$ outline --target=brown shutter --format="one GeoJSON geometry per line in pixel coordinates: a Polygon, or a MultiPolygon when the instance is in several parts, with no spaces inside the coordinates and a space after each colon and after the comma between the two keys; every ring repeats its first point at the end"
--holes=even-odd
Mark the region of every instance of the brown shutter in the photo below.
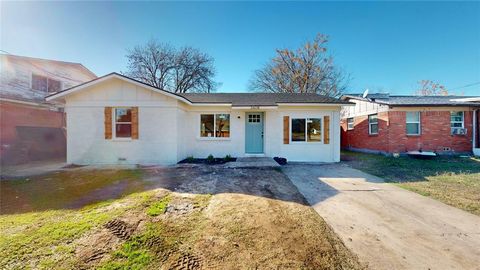
{"type": "Polygon", "coordinates": [[[133,107],[131,111],[132,120],[132,139],[137,139],[139,138],[138,125],[138,107],[133,107]]]}
{"type": "Polygon", "coordinates": [[[290,121],[289,120],[289,116],[284,116],[283,119],[283,143],[285,144],[289,144],[289,125],[290,121]]]}
{"type": "Polygon", "coordinates": [[[324,142],[325,144],[329,144],[330,132],[330,117],[328,116],[324,116],[324,142]]]}
{"type": "Polygon", "coordinates": [[[112,107],[105,107],[104,110],[104,125],[105,131],[104,133],[105,139],[112,139],[112,107]]]}

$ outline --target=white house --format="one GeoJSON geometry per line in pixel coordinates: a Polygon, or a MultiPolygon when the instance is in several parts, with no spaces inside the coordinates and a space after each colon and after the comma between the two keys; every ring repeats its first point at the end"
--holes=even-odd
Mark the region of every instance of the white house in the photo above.
{"type": "Polygon", "coordinates": [[[116,73],[112,73],[91,81],[48,96],[47,101],[64,101],[67,118],[67,162],[77,164],[174,164],[188,157],[204,158],[211,154],[216,157],[230,155],[234,157],[255,156],[284,157],[291,161],[322,162],[338,162],[340,158],[340,107],[351,104],[334,98],[311,94],[267,93],[220,93],[206,94],[202,93],[176,94],[165,91],[116,73]]]}

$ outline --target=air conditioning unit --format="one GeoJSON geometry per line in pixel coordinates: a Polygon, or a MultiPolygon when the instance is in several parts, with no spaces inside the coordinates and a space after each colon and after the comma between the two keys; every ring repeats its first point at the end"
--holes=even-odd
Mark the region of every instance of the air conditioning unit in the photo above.
{"type": "Polygon", "coordinates": [[[451,134],[454,135],[466,135],[467,133],[467,129],[465,128],[451,128],[451,134]]]}

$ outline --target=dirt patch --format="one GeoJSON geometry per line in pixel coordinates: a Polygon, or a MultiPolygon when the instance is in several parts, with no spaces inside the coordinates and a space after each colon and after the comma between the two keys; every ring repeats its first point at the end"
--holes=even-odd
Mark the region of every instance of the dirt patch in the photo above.
{"type": "MultiPolygon", "coordinates": [[[[162,168],[156,167],[142,168],[141,181],[157,188],[143,193],[129,195],[132,199],[115,201],[89,212],[94,220],[101,220],[90,228],[85,224],[80,234],[71,234],[67,250],[49,264],[50,268],[76,266],[83,269],[277,269],[358,269],[363,267],[326,224],[308,205],[303,197],[280,169],[265,168],[261,169],[231,168],[190,164],[183,164],[175,167],[162,168]]],[[[38,266],[40,262],[27,260],[24,265],[38,266]]],[[[4,254],[12,254],[9,249],[0,247],[4,254]]],[[[66,224],[76,230],[76,222],[66,224]]],[[[68,210],[72,213],[81,213],[77,210],[68,210]]]]}

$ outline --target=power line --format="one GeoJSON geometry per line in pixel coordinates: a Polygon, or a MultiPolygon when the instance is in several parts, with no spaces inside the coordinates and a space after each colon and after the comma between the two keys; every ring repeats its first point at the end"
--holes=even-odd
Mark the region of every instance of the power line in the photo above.
{"type": "Polygon", "coordinates": [[[472,83],[462,86],[454,88],[450,88],[449,90],[453,90],[465,88],[473,86],[478,85],[480,84],[480,80],[479,82],[476,82],[472,83]]]}

